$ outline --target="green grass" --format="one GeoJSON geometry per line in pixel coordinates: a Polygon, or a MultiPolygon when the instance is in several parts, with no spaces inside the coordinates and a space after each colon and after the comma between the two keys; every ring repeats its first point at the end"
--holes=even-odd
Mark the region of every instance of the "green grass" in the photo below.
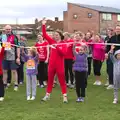
{"type": "MultiPolygon", "coordinates": [[[[112,105],[113,97],[113,90],[108,90],[103,86],[93,86],[93,81],[94,83],[95,79],[92,75],[88,80],[88,86],[86,94],[86,98],[85,103],[76,103],[76,95],[75,90],[68,89],[68,95],[69,103],[67,104],[63,104],[62,101],[62,97],[61,92],[59,86],[53,89],[53,93],[51,95],[51,100],[45,103],[41,102],[40,103],[41,98],[45,95],[45,89],[38,88],[37,91],[37,96],[35,101],[26,101],[26,86],[24,85],[19,87],[19,91],[18,92],[14,92],[13,90],[13,86],[12,86],[7,90],[6,91],[5,97],[5,101],[1,103],[0,104],[0,120],[119,120],[120,118],[120,113],[119,115],[120,108],[120,104],[116,105],[112,105]]],[[[105,83],[106,77],[105,65],[102,67],[104,67],[102,71],[102,77],[103,83],[105,83]]]]}

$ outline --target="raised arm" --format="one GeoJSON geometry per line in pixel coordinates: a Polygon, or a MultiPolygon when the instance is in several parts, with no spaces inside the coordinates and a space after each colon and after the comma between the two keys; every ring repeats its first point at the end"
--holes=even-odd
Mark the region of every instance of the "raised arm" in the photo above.
{"type": "Polygon", "coordinates": [[[23,46],[22,51],[22,55],[24,59],[24,62],[27,62],[28,58],[28,55],[25,53],[24,48],[23,46]]]}
{"type": "Polygon", "coordinates": [[[55,40],[52,39],[46,32],[46,27],[45,23],[46,25],[46,21],[47,20],[43,19],[42,24],[42,31],[43,37],[47,40],[49,44],[55,44],[56,43],[55,40]]]}
{"type": "Polygon", "coordinates": [[[38,63],[39,57],[39,55],[37,53],[36,56],[32,59],[36,60],[34,61],[38,63]]]}
{"type": "Polygon", "coordinates": [[[110,58],[113,63],[117,61],[117,60],[114,55],[113,53],[109,52],[110,58]]]}
{"type": "Polygon", "coordinates": [[[73,44],[73,48],[72,48],[74,56],[77,54],[75,48],[75,46],[77,45],[73,44]]]}

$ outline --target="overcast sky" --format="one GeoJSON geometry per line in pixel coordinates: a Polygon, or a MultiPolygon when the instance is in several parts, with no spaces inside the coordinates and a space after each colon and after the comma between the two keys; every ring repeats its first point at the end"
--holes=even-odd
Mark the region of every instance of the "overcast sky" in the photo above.
{"type": "Polygon", "coordinates": [[[79,3],[86,4],[100,5],[105,6],[109,6],[113,7],[120,8],[119,0],[2,0],[0,3],[0,24],[4,24],[5,23],[9,24],[13,23],[12,24],[16,23],[16,19],[17,20],[19,24],[30,23],[34,23],[34,19],[36,18],[43,19],[41,18],[45,17],[53,19],[55,16],[60,17],[61,20],[63,17],[63,11],[67,10],[67,2],[79,3]]]}

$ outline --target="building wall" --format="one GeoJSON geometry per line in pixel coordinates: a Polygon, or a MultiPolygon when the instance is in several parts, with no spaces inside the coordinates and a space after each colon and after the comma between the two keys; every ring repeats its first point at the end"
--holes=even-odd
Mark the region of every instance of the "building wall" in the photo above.
{"type": "Polygon", "coordinates": [[[69,12],[65,11],[63,13],[63,18],[64,22],[63,25],[63,29],[64,31],[68,31],[68,13],[69,12]]]}
{"type": "Polygon", "coordinates": [[[73,33],[74,31],[78,31],[87,32],[88,30],[92,30],[96,32],[99,32],[99,25],[100,23],[99,18],[100,20],[99,12],[89,9],[80,7],[70,3],[68,3],[68,10],[67,14],[68,12],[67,17],[69,18],[66,18],[66,15],[64,19],[65,19],[65,24],[69,24],[67,25],[69,26],[66,25],[64,29],[65,30],[67,30],[67,28],[66,27],[68,27],[68,31],[69,32],[73,33]],[[92,13],[92,18],[88,18],[88,13],[92,13]],[[73,18],[73,15],[76,14],[78,15],[78,18],[76,19],[73,18]]]}
{"type": "Polygon", "coordinates": [[[113,28],[117,25],[119,24],[120,26],[120,21],[117,20],[117,14],[112,14],[112,20],[106,21],[107,20],[103,20],[102,14],[104,13],[100,13],[100,33],[104,34],[105,32],[108,27],[113,27],[113,28]]]}

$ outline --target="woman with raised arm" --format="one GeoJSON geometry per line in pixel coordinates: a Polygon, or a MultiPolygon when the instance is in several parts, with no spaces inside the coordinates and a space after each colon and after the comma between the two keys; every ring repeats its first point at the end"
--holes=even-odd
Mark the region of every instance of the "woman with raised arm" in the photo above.
{"type": "Polygon", "coordinates": [[[46,21],[47,20],[43,19],[42,24],[42,30],[43,36],[48,42],[51,46],[50,56],[48,68],[48,84],[46,94],[44,98],[41,100],[46,101],[50,99],[50,94],[52,91],[54,79],[55,74],[57,74],[60,85],[62,90],[63,98],[63,102],[66,103],[68,102],[67,97],[67,88],[65,80],[64,64],[64,57],[67,51],[67,47],[62,40],[64,39],[64,38],[61,32],[60,31],[56,31],[54,34],[54,39],[49,36],[48,35],[46,32],[46,28],[45,23],[46,25],[46,21]]]}

